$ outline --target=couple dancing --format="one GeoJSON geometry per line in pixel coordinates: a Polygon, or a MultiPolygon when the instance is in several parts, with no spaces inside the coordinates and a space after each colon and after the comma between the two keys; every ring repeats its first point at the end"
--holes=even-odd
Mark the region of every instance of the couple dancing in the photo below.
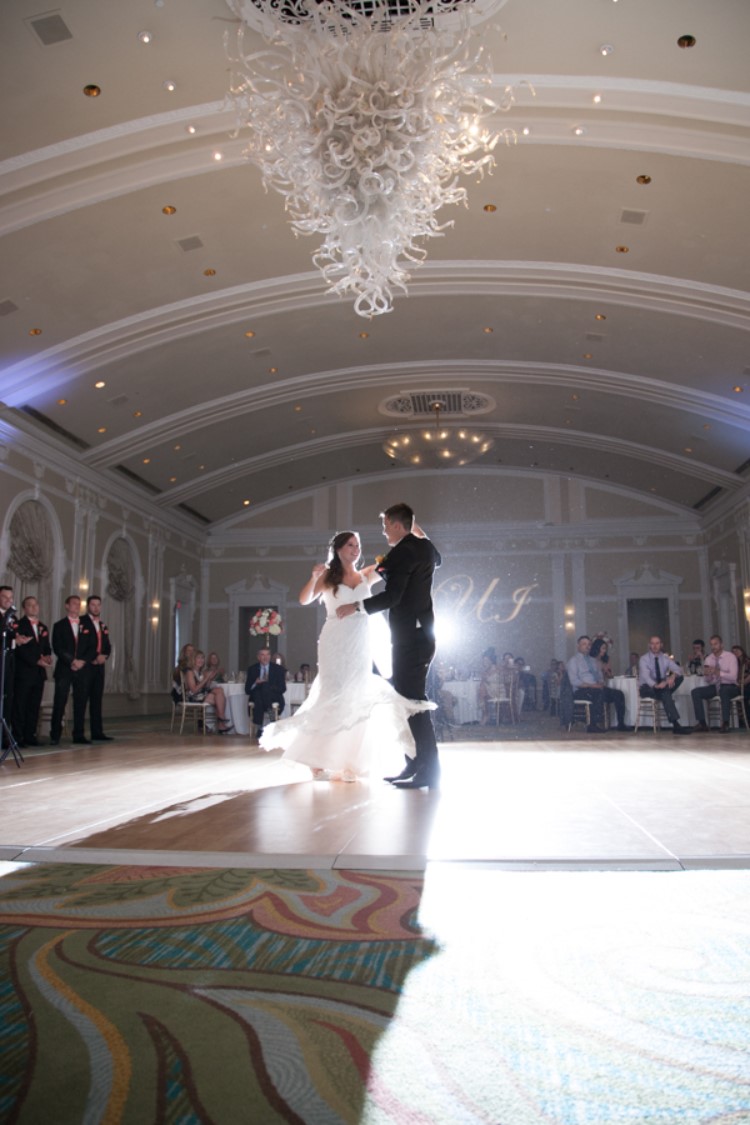
{"type": "Polygon", "coordinates": [[[406,764],[400,775],[385,779],[402,789],[438,788],[439,778],[437,746],[425,690],[427,672],[435,652],[434,621],[431,592],[433,572],[440,563],[440,555],[415,522],[413,510],[405,504],[394,505],[381,514],[383,533],[391,549],[381,562],[358,570],[362,550],[356,532],[339,532],[330,542],[328,563],[316,565],[298,600],[305,605],[321,600],[328,614],[318,641],[318,673],[307,698],[293,717],[268,725],[260,741],[264,749],[283,749],[285,757],[309,765],[315,777],[330,780],[352,780],[367,775],[378,750],[396,745],[404,754],[406,764]],[[373,672],[367,616],[388,609],[392,651],[392,675],[390,683],[373,672]],[[382,578],[386,588],[373,596],[370,588],[382,578]]]}

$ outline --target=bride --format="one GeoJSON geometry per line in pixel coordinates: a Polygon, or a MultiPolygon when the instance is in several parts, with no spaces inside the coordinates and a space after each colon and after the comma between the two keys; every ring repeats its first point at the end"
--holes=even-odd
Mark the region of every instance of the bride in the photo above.
{"type": "Polygon", "coordinates": [[[374,565],[358,569],[362,551],[358,535],[350,530],[337,533],[330,542],[328,564],[317,564],[298,598],[304,606],[321,599],[327,614],[318,642],[318,672],[307,698],[292,717],[267,725],[259,744],[266,750],[282,748],[285,758],[309,765],[316,779],[353,781],[369,774],[377,754],[386,748],[399,761],[401,753],[414,758],[415,744],[407,721],[410,715],[436,706],[432,703],[409,700],[398,694],[389,682],[373,672],[367,613],[355,613],[344,619],[337,619],[336,607],[368,597],[372,585],[380,580],[374,565]]]}

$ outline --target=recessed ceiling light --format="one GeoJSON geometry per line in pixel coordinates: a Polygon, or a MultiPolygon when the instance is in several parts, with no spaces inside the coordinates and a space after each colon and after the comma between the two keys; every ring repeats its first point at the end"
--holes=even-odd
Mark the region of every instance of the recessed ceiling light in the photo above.
{"type": "Polygon", "coordinates": [[[57,400],[57,404],[62,406],[63,405],[67,405],[67,400],[64,398],[62,398],[57,400]]]}
{"type": "Polygon", "coordinates": [[[693,48],[696,44],[696,40],[694,36],[687,34],[679,37],[676,44],[681,48],[693,48]]]}
{"type": "Polygon", "coordinates": [[[497,209],[496,205],[489,203],[484,205],[483,210],[488,213],[496,213],[497,209]]]}
{"type": "Polygon", "coordinates": [[[175,444],[173,448],[175,452],[176,451],[180,451],[182,447],[181,448],[181,444],[177,443],[179,444],[175,444]]]}
{"type": "Polygon", "coordinates": [[[590,359],[594,357],[593,356],[592,353],[583,353],[582,358],[586,359],[590,359]]]}
{"type": "Polygon", "coordinates": [[[599,94],[595,94],[592,100],[595,105],[601,104],[602,100],[602,96],[599,94]]]}
{"type": "Polygon", "coordinates": [[[298,404],[294,406],[294,411],[297,412],[301,412],[302,408],[301,405],[298,404]]]}
{"type": "Polygon", "coordinates": [[[576,125],[578,126],[573,127],[572,131],[574,135],[579,136],[585,135],[586,131],[585,127],[580,125],[576,125]]]}
{"type": "Polygon", "coordinates": [[[140,418],[142,415],[142,411],[138,410],[137,410],[133,412],[133,417],[136,418],[140,418]]]}
{"type": "Polygon", "coordinates": [[[279,371],[277,367],[272,367],[268,369],[268,370],[270,374],[275,374],[279,371]]]}
{"type": "Polygon", "coordinates": [[[652,177],[647,174],[642,174],[636,177],[636,182],[641,185],[646,185],[652,183],[652,177]]]}
{"type": "Polygon", "coordinates": [[[149,458],[144,458],[142,462],[142,463],[146,465],[150,463],[151,459],[149,458]]]}
{"type": "Polygon", "coordinates": [[[684,447],[684,452],[687,453],[692,453],[693,451],[692,447],[684,447]]]}
{"type": "Polygon", "coordinates": [[[144,30],[139,32],[137,37],[139,42],[145,45],[147,45],[151,43],[153,39],[153,36],[151,32],[147,30],[144,30]]]}
{"type": "Polygon", "coordinates": [[[741,393],[745,390],[744,389],[741,385],[736,385],[732,388],[734,393],[741,393]]]}
{"type": "Polygon", "coordinates": [[[615,247],[616,253],[629,253],[629,247],[623,245],[619,245],[615,247]]]}
{"type": "Polygon", "coordinates": [[[370,336],[368,332],[360,332],[359,334],[359,338],[362,339],[366,339],[370,336]]]}
{"type": "Polygon", "coordinates": [[[595,319],[599,321],[603,321],[607,319],[607,318],[606,314],[598,313],[596,314],[595,315],[595,319]]]}
{"type": "Polygon", "coordinates": [[[205,464],[201,464],[198,466],[199,470],[205,470],[206,467],[205,464]]]}
{"type": "Polygon", "coordinates": [[[168,79],[163,82],[163,88],[168,92],[174,92],[176,89],[176,81],[168,79]]]}
{"type": "Polygon", "coordinates": [[[243,506],[250,506],[251,501],[249,499],[245,499],[244,501],[243,499],[243,506]]]}
{"type": "Polygon", "coordinates": [[[33,328],[29,330],[29,335],[32,336],[38,336],[42,334],[42,329],[38,328],[33,328]]]}
{"type": "Polygon", "coordinates": [[[175,206],[171,205],[167,205],[162,208],[162,213],[165,215],[170,216],[175,214],[177,210],[175,206]]]}
{"type": "Polygon", "coordinates": [[[485,326],[483,329],[483,333],[487,334],[491,334],[494,332],[493,328],[489,326],[485,326]]]}
{"type": "Polygon", "coordinates": [[[523,136],[527,136],[531,135],[531,131],[530,127],[526,126],[521,131],[521,132],[523,136]]]}
{"type": "Polygon", "coordinates": [[[106,433],[106,427],[99,427],[97,431],[100,435],[106,433]]]}
{"type": "Polygon", "coordinates": [[[98,380],[95,384],[95,388],[97,389],[101,389],[105,387],[106,385],[105,381],[101,380],[98,380]]]}
{"type": "Polygon", "coordinates": [[[204,276],[208,277],[212,277],[216,275],[216,270],[213,268],[208,268],[203,271],[204,276]]]}
{"type": "Polygon", "coordinates": [[[177,481],[177,477],[176,476],[171,476],[169,479],[170,484],[171,483],[175,483],[177,481]]]}
{"type": "Polygon", "coordinates": [[[223,160],[223,153],[217,150],[213,152],[213,161],[219,162],[223,160]]]}
{"type": "Polygon", "coordinates": [[[614,52],[614,45],[606,43],[599,46],[599,52],[602,56],[606,57],[610,55],[614,52]]]}
{"type": "Polygon", "coordinates": [[[255,336],[255,331],[251,330],[249,330],[245,332],[245,337],[249,339],[254,338],[255,336]]]}
{"type": "Polygon", "coordinates": [[[572,401],[578,401],[579,399],[579,395],[577,394],[573,394],[570,396],[572,401]]]}
{"type": "Polygon", "coordinates": [[[93,84],[88,84],[83,88],[83,92],[85,96],[94,98],[100,96],[101,92],[101,88],[97,85],[93,84]]]}
{"type": "Polygon", "coordinates": [[[711,425],[710,423],[706,423],[702,425],[704,430],[708,430],[711,429],[711,425]]]}

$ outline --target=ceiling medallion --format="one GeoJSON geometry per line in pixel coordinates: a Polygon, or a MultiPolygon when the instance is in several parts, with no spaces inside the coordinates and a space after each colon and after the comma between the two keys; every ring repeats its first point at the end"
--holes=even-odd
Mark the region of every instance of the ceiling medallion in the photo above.
{"type": "Polygon", "coordinates": [[[482,432],[465,426],[448,426],[441,424],[440,415],[446,404],[436,399],[430,407],[435,417],[435,426],[413,431],[397,433],[383,443],[384,452],[392,459],[413,467],[425,468],[444,467],[461,467],[473,462],[493,447],[494,441],[482,432]]]}
{"type": "Polygon", "coordinates": [[[325,236],[312,258],[333,293],[354,299],[355,311],[366,318],[391,311],[395,289],[405,293],[411,270],[427,257],[422,240],[440,235],[453,222],[438,222],[437,212],[446,205],[466,202],[467,191],[456,182],[459,175],[482,175],[494,165],[493,150],[501,136],[514,141],[513,130],[497,130],[489,119],[498,110],[509,110],[515,100],[514,88],[507,86],[495,98],[491,65],[477,33],[471,28],[471,5],[457,0],[405,0],[328,0],[310,5],[309,0],[226,0],[241,22],[231,63],[229,95],[235,106],[240,127],[250,131],[244,155],[261,169],[263,184],[282,195],[295,234],[325,236]],[[246,53],[244,39],[248,27],[260,31],[267,45],[259,52],[253,38],[246,53]]]}

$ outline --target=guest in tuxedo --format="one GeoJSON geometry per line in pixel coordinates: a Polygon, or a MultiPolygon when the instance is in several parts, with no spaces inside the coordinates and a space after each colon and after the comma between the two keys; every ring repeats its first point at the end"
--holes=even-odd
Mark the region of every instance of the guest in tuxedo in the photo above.
{"type": "MultiPolygon", "coordinates": [[[[360,610],[371,615],[388,609],[392,656],[391,682],[398,693],[411,700],[427,700],[426,679],[435,651],[434,613],[432,599],[432,583],[434,572],[441,562],[441,556],[415,521],[413,509],[400,502],[381,513],[383,533],[391,549],[376,569],[385,582],[385,590],[359,602],[342,605],[336,611],[340,619],[360,610]]],[[[412,715],[408,720],[415,740],[416,756],[407,760],[401,775],[387,779],[399,787],[411,789],[438,788],[440,771],[435,733],[429,710],[412,715]]]]}
{"type": "Polygon", "coordinates": [[[661,638],[653,635],[649,641],[649,651],[639,659],[639,693],[641,697],[657,699],[663,707],[676,735],[690,735],[692,730],[681,726],[677,707],[672,697],[682,683],[684,678],[680,666],[664,651],[661,638]]]}
{"type": "Polygon", "coordinates": [[[86,601],[86,613],[80,620],[89,624],[96,638],[96,653],[88,669],[89,683],[89,717],[92,741],[109,741],[113,739],[104,733],[103,726],[102,710],[105,681],[105,666],[111,654],[111,645],[108,628],[101,620],[101,596],[91,594],[86,601]]]}
{"type": "Polygon", "coordinates": [[[23,615],[18,622],[17,637],[28,638],[26,643],[16,645],[13,717],[13,733],[20,747],[40,745],[36,735],[44,687],[47,677],[47,670],[52,664],[51,646],[48,627],[39,620],[39,604],[35,596],[27,596],[22,603],[23,615]]]}
{"type": "Polygon", "coordinates": [[[72,594],[65,600],[66,616],[54,624],[52,634],[52,648],[57,660],[54,672],[55,690],[50,735],[51,746],[59,746],[64,712],[71,690],[73,694],[73,743],[91,744],[85,736],[84,724],[86,708],[89,696],[89,670],[96,656],[97,641],[90,621],[80,616],[81,598],[72,594]]]}
{"type": "Polygon", "coordinates": [[[248,667],[246,675],[245,691],[249,699],[252,720],[256,728],[256,734],[259,739],[263,729],[264,712],[272,710],[274,704],[278,704],[278,715],[284,711],[284,694],[286,686],[286,670],[281,664],[271,663],[271,651],[267,648],[261,648],[257,653],[258,661],[248,667]]]}

